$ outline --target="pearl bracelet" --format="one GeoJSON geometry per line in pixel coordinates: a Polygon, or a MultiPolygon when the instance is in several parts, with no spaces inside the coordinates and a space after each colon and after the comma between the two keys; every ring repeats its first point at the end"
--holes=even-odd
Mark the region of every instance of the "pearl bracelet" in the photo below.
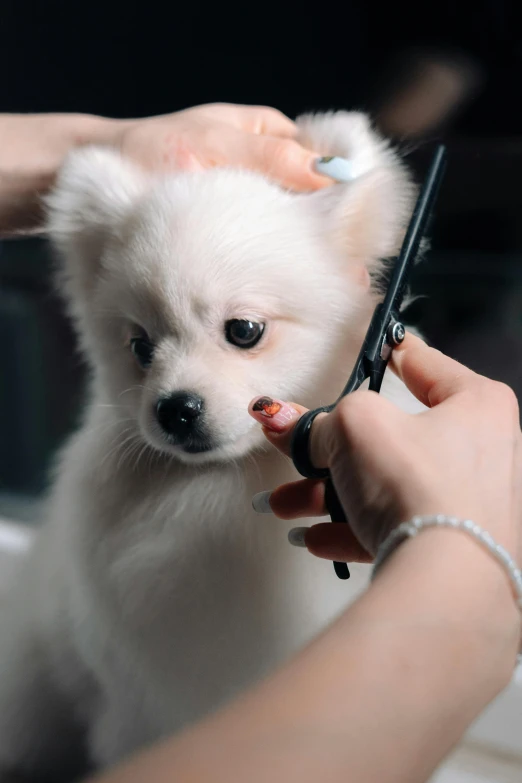
{"type": "MultiPolygon", "coordinates": [[[[393,531],[378,549],[374,562],[371,579],[373,580],[383,564],[396,549],[407,539],[415,536],[424,529],[434,527],[443,527],[461,530],[470,535],[490,553],[505,570],[510,581],[518,608],[522,612],[522,572],[506,549],[495,542],[491,535],[471,520],[460,520],[454,517],[442,515],[434,515],[432,516],[416,516],[409,521],[401,524],[393,531]]],[[[522,664],[522,649],[518,656],[518,663],[522,664]]]]}
{"type": "Polygon", "coordinates": [[[387,558],[407,539],[415,536],[424,529],[432,527],[443,527],[461,530],[467,533],[477,540],[497,561],[505,570],[512,585],[518,608],[522,611],[522,572],[506,549],[495,542],[491,535],[471,520],[460,520],[456,518],[438,514],[431,516],[416,516],[409,521],[401,524],[393,531],[379,548],[374,563],[372,574],[372,581],[387,558]]]}

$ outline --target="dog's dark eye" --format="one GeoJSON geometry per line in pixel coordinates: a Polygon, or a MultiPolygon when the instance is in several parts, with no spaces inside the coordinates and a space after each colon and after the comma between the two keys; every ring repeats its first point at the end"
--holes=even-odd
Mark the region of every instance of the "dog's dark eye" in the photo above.
{"type": "Polygon", "coordinates": [[[245,349],[251,348],[257,344],[261,338],[265,328],[265,324],[254,322],[247,320],[234,319],[225,322],[225,335],[228,342],[240,348],[245,349]]]}
{"type": "Polygon", "coordinates": [[[139,365],[144,369],[148,368],[152,362],[154,350],[154,346],[145,332],[138,336],[132,337],[130,341],[130,345],[131,351],[139,365]]]}

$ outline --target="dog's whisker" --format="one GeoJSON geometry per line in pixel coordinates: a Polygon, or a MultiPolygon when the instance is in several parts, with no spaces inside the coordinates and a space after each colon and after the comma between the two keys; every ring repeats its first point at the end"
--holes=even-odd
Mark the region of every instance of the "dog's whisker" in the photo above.
{"type": "Polygon", "coordinates": [[[124,450],[123,448],[118,460],[115,468],[116,473],[124,463],[125,464],[128,455],[132,453],[136,447],[136,441],[132,440],[132,441],[124,450]]]}
{"type": "Polygon", "coordinates": [[[256,474],[260,484],[262,483],[262,472],[255,455],[256,454],[250,453],[247,454],[247,459],[250,464],[253,465],[256,474]]]}
{"type": "Polygon", "coordinates": [[[120,397],[133,391],[146,390],[147,390],[148,387],[144,384],[140,384],[138,385],[134,385],[123,391],[117,396],[120,397]]]}
{"type": "Polygon", "coordinates": [[[115,421],[100,422],[84,431],[88,434],[91,434],[98,431],[102,429],[105,430],[109,428],[113,428],[121,425],[127,422],[134,421],[133,417],[127,417],[129,418],[119,419],[115,421]]]}
{"type": "Polygon", "coordinates": [[[118,468],[121,462],[125,461],[130,462],[135,455],[135,458],[132,465],[128,468],[133,472],[137,469],[140,462],[143,456],[149,449],[152,450],[151,446],[140,438],[136,437],[134,441],[121,456],[118,464],[118,468]]]}
{"type": "Polygon", "coordinates": [[[97,431],[101,429],[106,430],[104,429],[112,428],[123,425],[129,422],[135,423],[134,417],[126,417],[111,421],[105,421],[99,422],[95,425],[86,431],[90,433],[97,431]]]}
{"type": "MultiPolygon", "coordinates": [[[[132,470],[136,471],[144,455],[147,455],[148,450],[150,449],[149,444],[144,443],[140,451],[137,453],[132,470]]],[[[146,470],[147,464],[147,460],[145,460],[145,464],[144,466],[146,470]]]]}
{"type": "Polygon", "coordinates": [[[126,461],[129,461],[131,457],[134,453],[140,446],[142,442],[136,435],[131,435],[122,445],[122,449],[125,444],[129,444],[123,450],[119,458],[116,467],[117,472],[126,461]]]}
{"type": "Polygon", "coordinates": [[[119,440],[119,438],[129,432],[133,428],[128,427],[116,436],[111,442],[114,442],[114,440],[118,439],[118,442],[115,447],[110,450],[105,456],[100,465],[101,469],[109,459],[113,456],[117,454],[119,450],[123,448],[128,442],[138,437],[137,433],[133,432],[122,440],[119,440]]]}
{"type": "Polygon", "coordinates": [[[151,448],[149,448],[149,457],[148,461],[149,463],[148,467],[149,469],[149,473],[151,473],[153,469],[154,465],[154,462],[159,460],[160,455],[155,449],[151,448]]]}
{"type": "Polygon", "coordinates": [[[147,444],[142,443],[137,443],[135,448],[131,450],[127,458],[127,462],[131,463],[131,457],[132,459],[132,464],[129,464],[129,469],[132,473],[136,470],[139,464],[141,456],[147,448],[147,444]]]}
{"type": "MultiPolygon", "coordinates": [[[[113,456],[115,456],[122,447],[122,443],[118,442],[105,456],[100,464],[100,471],[104,467],[106,463],[110,461],[113,456]]],[[[124,443],[128,441],[126,440],[124,443]]]]}
{"type": "MultiPolygon", "coordinates": [[[[116,427],[121,427],[126,424],[128,425],[122,431],[122,432],[126,431],[130,428],[128,424],[129,422],[135,423],[135,419],[132,417],[119,418],[113,421],[105,421],[99,422],[87,430],[85,430],[89,433],[98,432],[96,431],[103,430],[112,429],[116,427]]],[[[117,437],[117,434],[114,436],[117,437]]]]}

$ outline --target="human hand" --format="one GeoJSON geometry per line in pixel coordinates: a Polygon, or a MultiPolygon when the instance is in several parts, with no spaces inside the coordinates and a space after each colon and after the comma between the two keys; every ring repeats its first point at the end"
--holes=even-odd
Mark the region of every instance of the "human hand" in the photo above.
{"type": "Polygon", "coordinates": [[[155,170],[202,170],[219,166],[235,166],[263,173],[285,187],[295,190],[315,190],[331,183],[330,179],[314,172],[313,163],[318,156],[300,145],[294,138],[297,132],[295,124],[283,114],[273,108],[222,104],[211,104],[191,108],[172,114],[138,120],[115,121],[112,127],[111,144],[121,150],[122,154],[148,169],[155,170]]]}
{"type": "MultiPolygon", "coordinates": [[[[416,515],[443,514],[473,519],[522,562],[520,526],[522,499],[522,442],[517,401],[513,392],[506,386],[478,375],[408,334],[402,345],[393,351],[392,367],[411,392],[430,409],[417,415],[406,414],[376,393],[360,390],[343,399],[332,413],[318,416],[313,425],[310,443],[311,460],[318,467],[328,467],[350,525],[321,523],[304,530],[304,543],[313,554],[327,559],[368,562],[394,527],[416,515]]],[[[325,515],[324,482],[306,479],[279,487],[270,494],[269,505],[274,514],[284,519],[325,515]]],[[[289,456],[294,424],[305,409],[297,405],[287,404],[271,417],[254,401],[249,408],[252,415],[263,424],[266,438],[281,451],[289,456]]]]}

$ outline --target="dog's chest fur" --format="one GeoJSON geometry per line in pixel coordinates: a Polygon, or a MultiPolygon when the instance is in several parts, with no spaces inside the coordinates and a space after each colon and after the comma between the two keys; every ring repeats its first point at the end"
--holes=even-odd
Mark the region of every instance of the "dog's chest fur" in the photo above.
{"type": "MultiPolygon", "coordinates": [[[[45,535],[60,541],[59,568],[65,568],[67,615],[86,621],[73,623],[73,644],[81,667],[91,671],[100,688],[100,698],[93,700],[94,747],[97,760],[105,764],[149,740],[173,730],[199,717],[272,669],[311,637],[353,597],[355,588],[337,580],[330,564],[287,546],[286,537],[290,524],[252,512],[250,499],[256,491],[296,477],[288,461],[274,454],[241,463],[195,470],[166,463],[142,461],[142,467],[131,472],[126,464],[99,468],[111,436],[93,438],[94,427],[87,426],[67,448],[50,510],[52,522],[45,535]],[[72,496],[77,510],[74,528],[69,523],[72,496]]],[[[355,582],[361,587],[365,577],[363,568],[355,582]]]]}

